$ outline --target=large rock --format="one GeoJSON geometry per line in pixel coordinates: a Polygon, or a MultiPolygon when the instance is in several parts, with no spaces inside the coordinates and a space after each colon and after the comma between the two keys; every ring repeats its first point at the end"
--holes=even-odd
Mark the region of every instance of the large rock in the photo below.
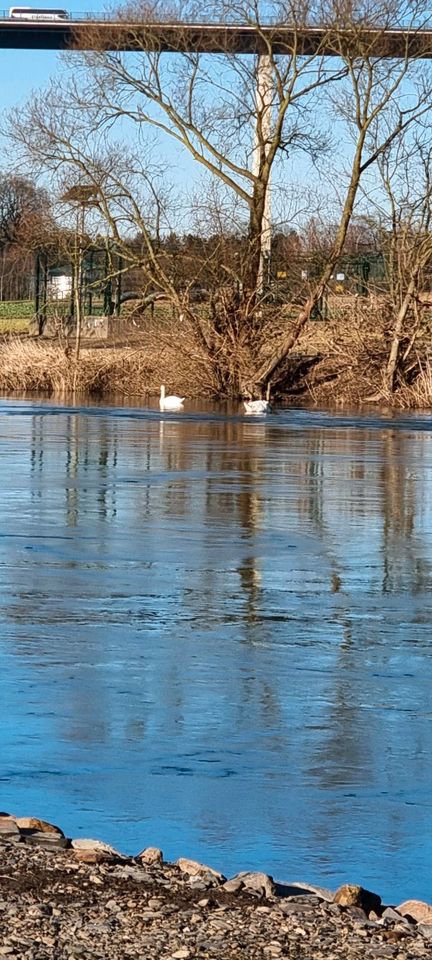
{"type": "Polygon", "coordinates": [[[12,840],[22,840],[30,844],[35,843],[43,846],[47,849],[55,849],[64,848],[69,845],[69,841],[64,835],[62,830],[58,827],[46,821],[31,817],[13,817],[7,814],[4,814],[0,816],[0,838],[12,840]]]}
{"type": "Polygon", "coordinates": [[[26,844],[35,844],[49,850],[65,849],[69,846],[70,842],[63,834],[54,832],[32,830],[24,833],[23,838],[26,844]]]}
{"type": "Polygon", "coordinates": [[[419,923],[432,924],[432,905],[429,904],[423,901],[415,900],[406,900],[395,908],[397,912],[403,916],[411,917],[414,920],[419,923]]]}
{"type": "Polygon", "coordinates": [[[43,820],[31,817],[20,817],[15,819],[16,824],[21,831],[36,831],[40,833],[45,833],[56,834],[62,837],[64,836],[63,831],[57,826],[43,820]]]}
{"type": "Polygon", "coordinates": [[[367,915],[372,911],[379,915],[381,911],[381,897],[363,888],[362,886],[353,884],[343,884],[336,892],[334,896],[334,902],[341,906],[350,907],[360,907],[367,915]]]}
{"type": "Polygon", "coordinates": [[[272,877],[262,872],[251,872],[245,871],[237,874],[224,885],[224,889],[233,892],[237,892],[241,889],[246,889],[257,893],[262,897],[273,897],[276,891],[276,887],[272,877]],[[237,886],[240,882],[241,886],[237,886]]]}
{"type": "Polygon", "coordinates": [[[308,895],[314,895],[320,899],[332,904],[334,897],[334,891],[324,887],[308,883],[299,882],[295,882],[285,883],[276,882],[276,893],[278,897],[285,898],[303,894],[308,895]]]}
{"type": "Polygon", "coordinates": [[[104,843],[100,840],[84,838],[71,840],[71,845],[74,855],[79,861],[92,864],[109,861],[122,860],[126,859],[119,852],[109,845],[104,843]]]}
{"type": "Polygon", "coordinates": [[[382,920],[386,920],[407,925],[409,924],[409,920],[401,915],[401,914],[392,907],[386,907],[382,914],[382,920]]]}
{"type": "Polygon", "coordinates": [[[135,859],[139,860],[148,865],[163,865],[163,853],[161,849],[154,847],[149,847],[144,849],[138,853],[135,859]]]}
{"type": "Polygon", "coordinates": [[[187,874],[192,877],[205,877],[210,875],[220,883],[223,883],[226,879],[221,873],[208,866],[187,858],[179,858],[176,862],[177,865],[182,872],[187,874]]]}
{"type": "Polygon", "coordinates": [[[20,831],[14,819],[8,815],[0,816],[0,839],[19,842],[22,839],[20,831]]]}
{"type": "Polygon", "coordinates": [[[238,893],[244,889],[244,884],[242,880],[237,877],[227,880],[223,885],[223,889],[230,893],[238,893]]]}

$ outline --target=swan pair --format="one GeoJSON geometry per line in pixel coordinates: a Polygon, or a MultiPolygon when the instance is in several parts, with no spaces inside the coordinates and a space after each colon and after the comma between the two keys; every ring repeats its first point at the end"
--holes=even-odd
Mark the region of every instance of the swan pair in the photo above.
{"type": "MultiPolygon", "coordinates": [[[[161,384],[159,405],[161,411],[182,411],[185,398],[174,395],[165,396],[165,386],[161,384]]],[[[267,400],[244,400],[244,406],[246,414],[255,415],[264,415],[271,412],[271,403],[267,400]]]]}
{"type": "Polygon", "coordinates": [[[271,403],[267,400],[244,400],[244,406],[246,414],[259,415],[264,415],[271,412],[271,403]]]}
{"type": "Polygon", "coordinates": [[[165,386],[161,384],[160,392],[160,396],[159,405],[161,411],[177,411],[182,410],[185,398],[181,398],[177,396],[173,395],[165,396],[165,386]]]}

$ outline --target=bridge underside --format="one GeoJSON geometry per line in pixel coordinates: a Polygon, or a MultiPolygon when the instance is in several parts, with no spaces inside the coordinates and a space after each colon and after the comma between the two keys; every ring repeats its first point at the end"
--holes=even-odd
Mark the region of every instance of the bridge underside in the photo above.
{"type": "Polygon", "coordinates": [[[432,57],[432,31],[364,30],[354,38],[349,31],[336,32],[320,28],[304,28],[298,31],[283,27],[261,27],[259,32],[254,27],[189,24],[147,24],[107,21],[18,22],[12,19],[0,20],[0,48],[50,50],[81,49],[133,50],[196,51],[211,53],[267,54],[270,46],[274,53],[283,54],[293,50],[306,55],[317,53],[328,56],[338,56],[343,51],[355,50],[359,56],[398,58],[409,57],[427,59],[432,57]]]}

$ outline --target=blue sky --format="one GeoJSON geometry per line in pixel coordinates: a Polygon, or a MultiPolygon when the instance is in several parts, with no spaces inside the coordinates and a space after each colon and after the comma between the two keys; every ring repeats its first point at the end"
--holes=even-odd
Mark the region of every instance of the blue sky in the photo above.
{"type": "MultiPolygon", "coordinates": [[[[62,54],[48,51],[0,50],[0,88],[2,92],[0,103],[0,111],[13,116],[13,109],[25,103],[33,91],[44,87],[55,74],[62,74],[62,54]]],[[[284,179],[292,189],[295,199],[288,218],[296,222],[299,216],[304,216],[305,199],[304,192],[310,186],[319,193],[321,208],[327,195],[331,196],[333,210],[335,200],[332,182],[328,183],[323,170],[318,174],[304,154],[296,154],[284,169],[284,179]],[[297,190],[300,194],[297,200],[297,190]]],[[[162,147],[170,166],[166,179],[181,191],[195,190],[203,177],[203,170],[175,144],[167,138],[162,147]]],[[[70,12],[99,12],[107,9],[109,0],[71,0],[70,5],[47,0],[23,0],[23,5],[46,7],[64,6],[70,12]]],[[[336,154],[331,157],[331,177],[334,178],[334,169],[346,160],[351,146],[342,127],[336,154]]],[[[10,161],[10,147],[6,147],[0,160],[0,169],[5,169],[10,161]]],[[[275,197],[273,215],[277,218],[275,197]]],[[[313,198],[308,198],[308,210],[313,198]]],[[[311,213],[315,213],[315,199],[311,213]]],[[[25,175],[25,170],[19,171],[25,175]]]]}
{"type": "MultiPolygon", "coordinates": [[[[61,66],[61,55],[52,51],[0,50],[0,87],[1,93],[0,110],[8,110],[17,104],[24,103],[33,90],[40,88],[61,66]]],[[[38,2],[34,0],[22,0],[22,6],[28,6],[52,8],[58,6],[63,7],[67,10],[79,12],[100,11],[107,8],[107,3],[100,0],[72,0],[71,6],[56,1],[50,3],[45,0],[38,2]]],[[[9,9],[3,1],[2,7],[9,9]]]]}
{"type": "MultiPolygon", "coordinates": [[[[13,117],[13,110],[27,102],[33,92],[42,89],[54,75],[63,73],[62,56],[61,52],[25,50],[0,50],[0,120],[2,114],[13,117]]],[[[71,0],[71,4],[46,0],[22,0],[22,5],[43,8],[62,7],[70,13],[96,12],[106,11],[108,7],[108,0],[71,0]]],[[[185,183],[185,168],[188,172],[188,179],[192,180],[195,169],[192,161],[189,157],[183,158],[181,164],[177,157],[178,151],[168,142],[168,149],[172,162],[174,178],[176,173],[185,183]]],[[[10,166],[9,144],[0,157],[0,170],[10,166]]],[[[4,4],[5,10],[10,9],[4,4]]]]}

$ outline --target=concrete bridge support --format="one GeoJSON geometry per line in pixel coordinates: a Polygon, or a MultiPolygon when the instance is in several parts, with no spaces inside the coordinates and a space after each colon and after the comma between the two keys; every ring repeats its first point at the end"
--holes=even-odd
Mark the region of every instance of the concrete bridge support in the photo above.
{"type": "MultiPolygon", "coordinates": [[[[273,88],[272,61],[270,55],[259,55],[257,60],[256,113],[252,171],[255,177],[259,177],[262,151],[267,155],[271,133],[273,88]]],[[[258,289],[261,294],[268,284],[269,278],[271,250],[271,189],[269,180],[266,192],[265,205],[260,242],[260,264],[258,280],[258,289]]]]}

